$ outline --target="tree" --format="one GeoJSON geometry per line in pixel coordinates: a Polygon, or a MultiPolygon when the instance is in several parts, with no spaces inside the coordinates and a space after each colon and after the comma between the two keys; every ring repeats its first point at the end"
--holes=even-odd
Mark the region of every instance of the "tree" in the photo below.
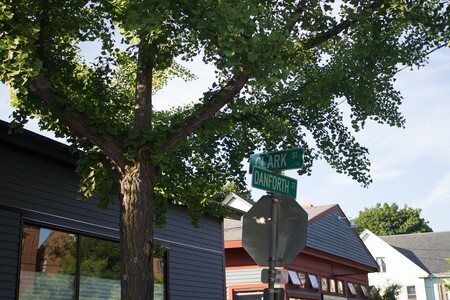
{"type": "Polygon", "coordinates": [[[370,208],[366,208],[362,211],[360,211],[358,217],[354,219],[355,225],[359,226],[359,231],[363,231],[364,229],[368,229],[377,235],[381,236],[401,234],[415,233],[432,232],[432,229],[424,219],[420,217],[421,208],[414,209],[406,205],[400,209],[396,203],[389,204],[387,203],[381,204],[377,203],[375,207],[370,208]]]}
{"type": "Polygon", "coordinates": [[[382,289],[379,287],[373,287],[375,288],[375,292],[371,292],[370,300],[396,300],[401,290],[401,285],[397,284],[396,282],[385,287],[382,293],[382,289]]]}
{"type": "Polygon", "coordinates": [[[314,159],[325,158],[339,173],[345,173],[366,187],[370,183],[368,151],[356,141],[343,121],[340,103],[346,101],[351,110],[351,127],[358,132],[368,119],[393,126],[404,126],[404,120],[399,111],[402,96],[393,88],[394,76],[400,67],[424,66],[430,52],[445,46],[449,40],[449,7],[447,2],[438,0],[346,0],[338,5],[333,0],[313,1],[206,0],[202,1],[134,0],[6,0],[0,7],[0,55],[2,59],[0,79],[13,90],[16,124],[23,125],[27,116],[38,117],[41,128],[54,131],[57,136],[65,137],[81,155],[78,170],[82,178],[80,191],[85,198],[97,192],[104,207],[117,195],[121,206],[121,275],[123,299],[151,299],[153,284],[152,262],[153,250],[153,224],[163,224],[168,201],[185,204],[195,224],[204,212],[219,216],[224,210],[214,202],[220,195],[219,190],[229,182],[235,182],[238,188],[244,190],[245,173],[241,162],[254,152],[303,146],[306,164],[300,173],[309,175],[314,159]],[[192,77],[180,64],[197,56],[218,69],[216,81],[197,103],[164,111],[153,110],[152,95],[173,76],[192,77]],[[94,62],[82,58],[81,46],[96,42],[102,48],[94,62]],[[313,136],[315,144],[308,144],[308,136],[313,136]]]}

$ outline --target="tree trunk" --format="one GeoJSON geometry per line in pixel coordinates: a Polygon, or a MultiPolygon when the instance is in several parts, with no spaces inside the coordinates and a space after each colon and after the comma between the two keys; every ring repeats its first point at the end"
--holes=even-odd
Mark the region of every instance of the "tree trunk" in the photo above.
{"type": "Polygon", "coordinates": [[[121,289],[121,299],[126,300],[130,299],[135,300],[145,299],[146,300],[153,299],[154,284],[153,279],[153,215],[154,189],[156,170],[149,162],[138,162],[133,165],[128,167],[126,174],[120,183],[121,195],[121,217],[120,221],[122,266],[121,271],[122,280],[121,289]]]}

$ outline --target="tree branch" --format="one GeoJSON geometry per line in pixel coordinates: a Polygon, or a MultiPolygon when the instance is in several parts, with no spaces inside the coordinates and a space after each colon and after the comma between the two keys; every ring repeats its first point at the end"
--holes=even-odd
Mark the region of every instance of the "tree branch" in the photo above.
{"type": "MultiPolygon", "coordinates": [[[[119,168],[118,172],[123,171],[126,164],[126,158],[123,156],[124,150],[122,146],[123,142],[117,135],[113,141],[106,141],[101,135],[96,133],[90,129],[86,122],[87,118],[85,114],[79,113],[76,117],[62,110],[58,111],[53,111],[53,113],[63,120],[64,120],[71,130],[81,137],[85,137],[91,142],[96,145],[108,156],[109,160],[119,168]]],[[[46,104],[49,109],[58,103],[57,99],[65,99],[70,102],[67,97],[59,94],[52,89],[52,85],[50,79],[41,74],[29,81],[26,85],[31,94],[41,101],[46,104]]],[[[40,24],[40,29],[36,43],[37,54],[43,65],[43,71],[49,62],[49,58],[45,46],[48,37],[46,36],[49,17],[49,11],[51,7],[48,0],[43,0],[41,8],[42,8],[40,24]]]]}
{"type": "MultiPolygon", "coordinates": [[[[115,164],[122,169],[126,164],[126,160],[123,155],[124,150],[122,146],[121,138],[117,137],[112,141],[106,141],[101,135],[94,133],[86,123],[87,118],[84,114],[80,113],[75,116],[72,115],[63,111],[57,111],[55,114],[66,122],[65,123],[79,136],[85,137],[94,144],[98,146],[110,159],[115,164]]],[[[52,90],[50,80],[40,75],[35,78],[28,83],[27,86],[31,94],[35,96],[49,107],[57,105],[57,98],[66,98],[56,93],[52,90]]]]}
{"type": "MultiPolygon", "coordinates": [[[[196,130],[203,126],[207,120],[211,117],[234,98],[238,94],[248,81],[249,77],[241,70],[240,74],[234,76],[227,85],[227,86],[216,92],[211,95],[209,101],[205,101],[202,106],[185,119],[184,124],[179,124],[172,128],[176,131],[167,137],[160,150],[166,151],[170,150],[196,130]]],[[[355,21],[345,20],[332,28],[310,40],[305,45],[307,49],[317,47],[350,27],[355,21]]],[[[382,6],[385,2],[385,0],[375,0],[372,4],[369,9],[373,10],[382,6]]],[[[305,5],[305,1],[301,0],[298,4],[295,14],[301,14],[305,5]]],[[[294,30],[296,24],[300,18],[299,16],[293,23],[289,23],[286,25],[288,30],[290,31],[294,30]]],[[[363,9],[360,14],[365,13],[368,9],[363,9]]]]}
{"type": "MultiPolygon", "coordinates": [[[[306,49],[311,49],[316,47],[335,37],[344,31],[350,28],[353,24],[358,21],[347,19],[341,22],[323,33],[316,36],[305,43],[304,45],[306,49]]],[[[362,9],[359,15],[362,15],[369,11],[375,10],[387,4],[385,0],[376,0],[368,7],[370,8],[362,9]]]]}
{"type": "Polygon", "coordinates": [[[170,150],[195,131],[203,126],[207,120],[233,99],[242,89],[248,81],[249,76],[242,72],[239,74],[234,76],[225,87],[218,91],[210,93],[209,97],[210,97],[209,101],[205,101],[203,105],[197,110],[193,112],[190,116],[186,118],[184,124],[178,124],[175,128],[174,126],[175,133],[167,137],[161,148],[164,152],[170,150]]]}

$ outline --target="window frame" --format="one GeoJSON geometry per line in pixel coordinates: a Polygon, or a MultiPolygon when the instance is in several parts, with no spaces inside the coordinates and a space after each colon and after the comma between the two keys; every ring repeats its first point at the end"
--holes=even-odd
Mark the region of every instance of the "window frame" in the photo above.
{"type": "Polygon", "coordinates": [[[337,283],[336,279],[332,278],[330,278],[329,283],[329,292],[335,294],[337,293],[337,283]]]}
{"type": "MultiPolygon", "coordinates": [[[[37,221],[22,220],[21,229],[20,246],[20,250],[18,263],[17,282],[16,291],[17,299],[19,299],[20,293],[20,286],[22,262],[22,252],[25,245],[25,239],[24,230],[26,226],[33,227],[41,229],[52,230],[65,233],[74,236],[76,241],[76,248],[75,252],[76,264],[76,270],[74,276],[74,287],[73,299],[78,300],[80,297],[81,259],[81,241],[83,237],[91,238],[116,243],[120,246],[120,239],[108,236],[108,237],[98,234],[70,229],[64,227],[37,221]]],[[[163,294],[164,300],[169,300],[169,273],[168,275],[169,267],[169,249],[166,247],[162,256],[163,264],[164,290],[163,294]]]]}
{"type": "Polygon", "coordinates": [[[361,289],[362,292],[364,296],[369,297],[370,295],[370,293],[368,287],[365,285],[360,285],[361,289]]]}
{"type": "Polygon", "coordinates": [[[310,286],[311,289],[316,289],[321,290],[320,279],[319,275],[311,273],[307,273],[310,286]],[[313,282],[311,278],[314,278],[316,284],[313,284],[313,282]]]}
{"type": "Polygon", "coordinates": [[[407,295],[407,299],[416,300],[417,298],[416,286],[414,285],[407,285],[406,288],[407,295]],[[412,290],[413,290],[413,293],[409,292],[412,290]]]}
{"type": "Polygon", "coordinates": [[[330,290],[330,285],[328,277],[322,276],[320,276],[320,288],[322,292],[329,292],[330,290]],[[324,288],[324,284],[325,282],[325,286],[324,288]]]}
{"type": "Polygon", "coordinates": [[[301,283],[300,287],[303,288],[307,288],[308,286],[308,273],[299,271],[297,271],[297,274],[301,283]]]}
{"type": "Polygon", "coordinates": [[[348,291],[349,291],[351,295],[356,296],[358,296],[358,291],[355,284],[351,282],[347,282],[348,291]]]}
{"type": "Polygon", "coordinates": [[[337,287],[336,289],[338,294],[343,295],[345,295],[345,289],[344,287],[345,285],[343,280],[337,280],[337,287]]]}
{"type": "Polygon", "coordinates": [[[387,270],[386,265],[385,257],[376,257],[376,261],[378,265],[380,270],[379,272],[382,273],[386,273],[387,270]]]}

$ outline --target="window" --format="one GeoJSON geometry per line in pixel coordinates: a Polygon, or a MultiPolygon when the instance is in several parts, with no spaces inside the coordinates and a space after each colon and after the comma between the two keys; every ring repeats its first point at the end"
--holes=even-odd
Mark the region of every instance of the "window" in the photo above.
{"type": "Polygon", "coordinates": [[[353,295],[357,295],[358,294],[356,289],[353,283],[347,283],[347,285],[351,294],[353,295]]]}
{"type": "Polygon", "coordinates": [[[309,279],[311,284],[311,288],[318,289],[319,289],[319,283],[317,275],[311,274],[309,274],[309,279]]]}
{"type": "Polygon", "coordinates": [[[330,279],[330,292],[332,293],[336,293],[336,283],[335,279],[330,279]]]}
{"type": "Polygon", "coordinates": [[[344,294],[344,288],[343,281],[339,280],[337,282],[337,290],[339,294],[344,294]]]}
{"type": "Polygon", "coordinates": [[[306,274],[301,272],[299,272],[292,270],[288,270],[290,280],[292,284],[297,285],[303,288],[305,287],[306,281],[306,274]]]}
{"type": "Polygon", "coordinates": [[[416,291],[415,286],[407,286],[407,293],[408,299],[410,299],[415,300],[416,298],[416,291]]]}
{"type": "Polygon", "coordinates": [[[361,289],[364,295],[364,296],[368,297],[370,296],[367,286],[363,285],[361,285],[361,289]]]}
{"type": "Polygon", "coordinates": [[[301,285],[301,282],[298,275],[296,271],[290,270],[288,270],[289,276],[291,280],[292,284],[297,285],[301,285]]]}
{"type": "Polygon", "coordinates": [[[250,291],[248,292],[235,292],[234,295],[233,299],[236,300],[262,300],[263,298],[263,292],[261,291],[250,291]]]}
{"type": "Polygon", "coordinates": [[[321,277],[321,287],[322,291],[327,291],[329,290],[328,283],[328,278],[324,277],[321,277]]]}
{"type": "MultiPolygon", "coordinates": [[[[30,225],[24,225],[23,236],[19,293],[19,299],[120,299],[120,246],[118,242],[111,241],[30,225]]],[[[164,260],[160,258],[155,260],[156,265],[155,272],[155,299],[164,299],[164,260]]]]}
{"type": "Polygon", "coordinates": [[[386,267],[385,258],[383,257],[377,257],[376,260],[378,264],[380,271],[381,272],[386,272],[386,267]]]}
{"type": "Polygon", "coordinates": [[[73,299],[75,295],[76,253],[77,248],[73,238],[69,233],[53,230],[31,226],[24,226],[23,235],[23,241],[21,257],[20,287],[19,294],[19,299],[31,299],[35,298],[44,299],[73,299]]]}
{"type": "Polygon", "coordinates": [[[306,273],[298,272],[298,275],[301,283],[301,287],[306,287],[307,278],[306,273]]]}

